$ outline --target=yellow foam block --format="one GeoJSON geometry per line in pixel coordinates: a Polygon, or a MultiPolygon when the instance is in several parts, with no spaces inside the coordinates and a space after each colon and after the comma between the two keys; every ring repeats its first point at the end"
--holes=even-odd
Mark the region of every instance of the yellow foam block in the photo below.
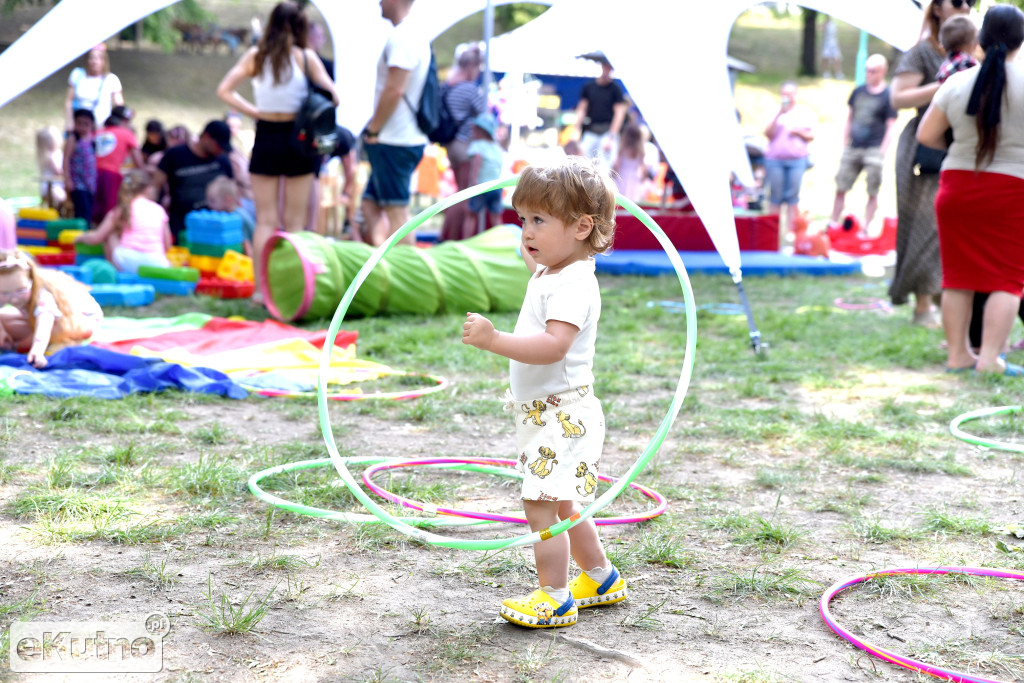
{"type": "Polygon", "coordinates": [[[25,245],[19,247],[19,249],[32,255],[33,256],[37,256],[41,254],[59,254],[63,251],[58,247],[44,246],[25,245]]]}
{"type": "Polygon", "coordinates": [[[220,265],[222,258],[218,257],[199,255],[190,255],[188,259],[188,265],[203,272],[209,272],[216,273],[220,265]]]}
{"type": "Polygon", "coordinates": [[[62,230],[58,236],[58,243],[62,245],[73,245],[75,238],[84,232],[80,230],[62,230]]]}
{"type": "Polygon", "coordinates": [[[173,246],[166,252],[166,256],[171,265],[177,267],[184,267],[189,265],[190,257],[190,253],[188,249],[180,246],[173,246]]]}
{"type": "Polygon", "coordinates": [[[253,266],[251,258],[233,250],[227,250],[224,255],[218,268],[216,273],[218,278],[234,281],[243,282],[254,282],[253,266]]]}
{"type": "Polygon", "coordinates": [[[46,221],[59,219],[60,215],[56,209],[45,207],[25,207],[18,210],[18,217],[24,219],[46,221]]]}

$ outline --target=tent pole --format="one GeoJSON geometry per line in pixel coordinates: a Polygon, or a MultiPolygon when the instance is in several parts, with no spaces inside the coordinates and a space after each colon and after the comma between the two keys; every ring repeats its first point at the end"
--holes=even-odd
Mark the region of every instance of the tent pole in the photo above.
{"type": "Polygon", "coordinates": [[[493,37],[494,29],[494,13],[493,0],[487,0],[486,6],[484,12],[483,30],[484,50],[484,69],[482,77],[482,88],[486,98],[489,98],[493,77],[490,60],[491,50],[491,41],[493,37]]]}
{"type": "Polygon", "coordinates": [[[761,335],[754,320],[753,314],[742,283],[742,279],[734,279],[746,316],[748,325],[751,348],[755,354],[760,354],[763,348],[768,345],[762,344],[761,335]]]}

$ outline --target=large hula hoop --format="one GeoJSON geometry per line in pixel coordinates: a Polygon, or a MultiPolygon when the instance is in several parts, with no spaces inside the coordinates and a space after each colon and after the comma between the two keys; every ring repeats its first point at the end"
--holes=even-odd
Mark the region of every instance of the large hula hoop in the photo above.
{"type": "MultiPolygon", "coordinates": [[[[522,474],[511,468],[516,464],[516,460],[487,458],[432,458],[413,460],[395,460],[369,466],[362,474],[363,484],[381,498],[421,512],[492,521],[519,524],[529,523],[525,516],[480,512],[455,508],[450,508],[416,501],[389,491],[374,482],[371,478],[379,472],[399,468],[446,464],[463,464],[494,465],[504,469],[496,472],[502,476],[522,479],[522,474]]],[[[629,486],[657,503],[656,507],[636,515],[595,518],[595,524],[599,526],[640,523],[654,518],[664,513],[667,508],[667,500],[659,492],[631,481],[629,486]]],[[[616,479],[603,475],[598,475],[599,479],[608,483],[614,483],[616,479]]]]}
{"type": "Polygon", "coordinates": [[[960,429],[960,425],[966,422],[982,418],[1005,414],[1012,414],[1024,411],[1023,405],[979,409],[962,414],[952,420],[949,427],[951,435],[968,443],[979,446],[1016,453],[1024,453],[1024,445],[1000,441],[972,435],[960,429]]]}
{"type": "MultiPolygon", "coordinates": [[[[380,374],[387,377],[399,376],[418,377],[433,382],[433,384],[420,388],[403,391],[381,392],[366,393],[362,392],[336,392],[327,394],[326,398],[337,401],[352,401],[378,399],[383,400],[406,400],[420,397],[445,390],[449,385],[447,378],[421,373],[393,371],[380,374]]],[[[244,379],[238,383],[253,392],[268,397],[307,397],[318,396],[317,391],[289,391],[245,386],[244,379]]]]}
{"type": "MultiPolygon", "coordinates": [[[[260,482],[267,477],[302,470],[333,466],[332,458],[315,459],[285,463],[267,468],[251,475],[247,482],[249,490],[260,500],[273,506],[296,514],[349,523],[385,523],[377,516],[361,513],[348,513],[306,505],[285,499],[266,491],[260,486],[260,482]]],[[[402,516],[400,519],[409,524],[429,527],[434,526],[473,526],[491,523],[487,521],[468,519],[402,516]]],[[[391,461],[389,458],[367,456],[369,457],[342,458],[350,465],[369,465],[391,461]]],[[[477,471],[485,468],[473,467],[462,468],[477,471]]]]}
{"type": "Polygon", "coordinates": [[[964,574],[979,576],[1024,580],[1024,572],[968,567],[917,567],[915,568],[889,568],[861,576],[851,577],[838,582],[829,588],[820,598],[820,613],[827,626],[840,637],[867,653],[899,666],[957,683],[1004,683],[997,680],[978,677],[970,674],[935,667],[888,651],[855,636],[841,627],[834,619],[829,608],[829,603],[840,592],[850,587],[877,577],[897,575],[964,574]]]}
{"type": "Polygon", "coordinates": [[[679,380],[666,414],[649,442],[632,466],[601,496],[581,512],[546,529],[507,539],[461,539],[440,535],[412,525],[392,515],[363,492],[339,453],[329,418],[326,381],[330,360],[330,352],[345,316],[358,290],[387,252],[403,238],[426,221],[450,207],[476,195],[516,185],[519,177],[515,177],[481,184],[458,192],[421,212],[395,232],[373,252],[351,282],[336,310],[328,329],[328,339],[322,352],[318,380],[318,410],[321,429],[329,455],[341,478],[354,496],[373,514],[393,528],[416,539],[430,544],[468,550],[494,550],[531,545],[561,533],[591,517],[614,500],[653,458],[664,441],[682,405],[692,374],[696,345],[696,311],[688,275],[677,251],[663,231],[646,212],[629,199],[616,193],[616,203],[637,218],[649,229],[665,250],[675,270],[687,305],[685,354],[679,380]]]}

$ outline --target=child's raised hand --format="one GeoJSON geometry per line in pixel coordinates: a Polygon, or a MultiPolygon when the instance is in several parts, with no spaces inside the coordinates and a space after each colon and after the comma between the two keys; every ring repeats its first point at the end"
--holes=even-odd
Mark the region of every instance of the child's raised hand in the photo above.
{"type": "Polygon", "coordinates": [[[38,352],[34,350],[30,350],[27,355],[26,361],[36,368],[41,370],[43,368],[49,363],[43,352],[38,352]]]}
{"type": "Polygon", "coordinates": [[[494,326],[487,318],[476,313],[468,312],[466,321],[463,327],[463,343],[470,345],[483,350],[488,350],[496,334],[494,326]]]}

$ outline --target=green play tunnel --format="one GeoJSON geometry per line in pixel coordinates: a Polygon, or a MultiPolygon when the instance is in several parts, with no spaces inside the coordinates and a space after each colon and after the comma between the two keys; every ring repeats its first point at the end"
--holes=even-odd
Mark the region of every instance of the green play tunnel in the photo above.
{"type": "MultiPolygon", "coordinates": [[[[349,315],[368,316],[381,314],[510,311],[518,310],[525,295],[530,272],[517,252],[520,242],[520,229],[514,226],[496,226],[468,240],[445,242],[428,249],[399,245],[389,251],[359,289],[349,308],[349,315]]],[[[267,277],[264,289],[265,304],[273,316],[284,321],[331,317],[353,278],[375,250],[364,243],[329,240],[315,233],[275,233],[264,250],[267,277]]]]}

